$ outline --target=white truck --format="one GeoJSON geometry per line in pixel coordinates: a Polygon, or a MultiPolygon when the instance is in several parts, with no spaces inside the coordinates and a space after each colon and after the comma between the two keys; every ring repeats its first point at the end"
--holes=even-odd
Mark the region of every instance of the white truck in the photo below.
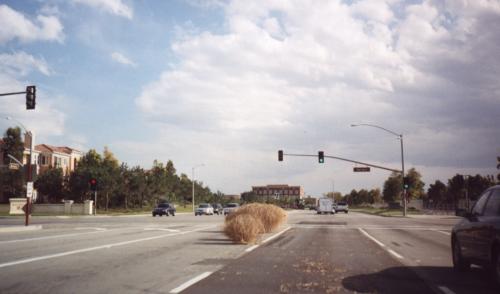
{"type": "Polygon", "coordinates": [[[317,213],[318,214],[334,214],[335,212],[334,203],[332,199],[328,198],[320,198],[319,200],[318,198],[317,213]]]}

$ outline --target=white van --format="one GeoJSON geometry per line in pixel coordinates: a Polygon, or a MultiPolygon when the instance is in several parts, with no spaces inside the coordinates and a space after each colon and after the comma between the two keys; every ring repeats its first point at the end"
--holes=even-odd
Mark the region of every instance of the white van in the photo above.
{"type": "Polygon", "coordinates": [[[330,214],[334,214],[335,212],[334,203],[332,199],[328,198],[320,198],[319,200],[318,198],[317,213],[317,214],[321,214],[323,213],[330,214]]]}

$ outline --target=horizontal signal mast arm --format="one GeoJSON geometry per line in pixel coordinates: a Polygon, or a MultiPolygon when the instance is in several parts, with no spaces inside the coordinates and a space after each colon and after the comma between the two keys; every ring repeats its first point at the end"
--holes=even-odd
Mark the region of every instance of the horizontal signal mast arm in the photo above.
{"type": "MultiPolygon", "coordinates": [[[[400,170],[384,167],[377,165],[366,163],[354,160],[338,157],[334,156],[330,156],[324,155],[325,158],[330,158],[345,161],[360,164],[376,168],[386,170],[395,172],[400,173],[402,173],[402,171],[400,170]]],[[[318,155],[297,154],[290,154],[284,153],[283,155],[289,156],[306,157],[318,157],[318,155]]]]}

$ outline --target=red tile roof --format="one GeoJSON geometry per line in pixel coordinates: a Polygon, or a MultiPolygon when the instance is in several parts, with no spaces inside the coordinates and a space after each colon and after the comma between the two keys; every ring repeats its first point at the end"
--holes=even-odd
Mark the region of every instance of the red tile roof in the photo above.
{"type": "Polygon", "coordinates": [[[35,150],[42,152],[56,152],[61,153],[70,154],[73,152],[81,152],[77,150],[66,146],[58,147],[60,146],[53,146],[45,144],[40,144],[35,146],[35,150]]]}

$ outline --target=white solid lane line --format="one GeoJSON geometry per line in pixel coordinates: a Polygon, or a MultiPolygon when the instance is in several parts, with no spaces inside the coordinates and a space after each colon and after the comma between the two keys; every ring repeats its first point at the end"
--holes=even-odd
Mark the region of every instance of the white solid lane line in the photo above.
{"type": "Polygon", "coordinates": [[[189,280],[178,287],[174,289],[173,289],[168,293],[179,293],[181,292],[192,285],[204,279],[212,274],[212,272],[205,272],[189,280]]]}
{"type": "Polygon", "coordinates": [[[282,234],[289,230],[292,227],[288,227],[283,230],[265,239],[262,243],[266,243],[277,237],[282,234]]]}
{"type": "Polygon", "coordinates": [[[455,292],[454,292],[445,286],[438,286],[438,287],[443,293],[448,294],[455,294],[455,292]]]}
{"type": "Polygon", "coordinates": [[[403,259],[403,256],[402,256],[393,250],[391,249],[387,249],[388,252],[397,258],[402,259],[403,259]]]}
{"type": "Polygon", "coordinates": [[[159,231],[176,232],[180,232],[180,230],[173,229],[163,228],[147,227],[149,228],[145,228],[142,230],[149,231],[159,231]]]}
{"type": "Polygon", "coordinates": [[[381,247],[385,248],[386,247],[385,244],[384,244],[376,239],[370,235],[365,231],[361,228],[358,228],[359,231],[364,235],[376,243],[381,247]]]}
{"type": "MultiPolygon", "coordinates": [[[[284,233],[290,229],[292,228],[290,227],[288,227],[283,230],[269,237],[264,240],[263,240],[261,244],[264,244],[279,236],[284,233]]],[[[259,247],[261,245],[259,244],[255,245],[254,245],[246,249],[245,248],[245,252],[250,252],[259,247]]]]}
{"type": "Polygon", "coordinates": [[[373,241],[381,247],[392,255],[399,259],[404,259],[404,257],[393,250],[389,248],[384,244],[376,239],[361,228],[358,228],[359,231],[368,238],[373,241]]]}
{"type": "Polygon", "coordinates": [[[254,245],[250,247],[246,249],[245,248],[245,252],[250,252],[259,247],[259,245],[254,245]]]}
{"type": "Polygon", "coordinates": [[[435,231],[446,235],[450,236],[451,234],[452,233],[440,230],[433,230],[435,231]]]}
{"type": "Polygon", "coordinates": [[[153,240],[173,236],[186,234],[211,228],[215,227],[215,225],[209,226],[189,231],[185,231],[176,233],[166,234],[152,237],[137,239],[126,241],[114,243],[107,244],[98,246],[63,252],[54,254],[24,259],[3,263],[0,264],[0,268],[6,267],[38,261],[56,258],[82,253],[103,249],[109,249],[115,247],[127,245],[135,243],[153,240]]]}

